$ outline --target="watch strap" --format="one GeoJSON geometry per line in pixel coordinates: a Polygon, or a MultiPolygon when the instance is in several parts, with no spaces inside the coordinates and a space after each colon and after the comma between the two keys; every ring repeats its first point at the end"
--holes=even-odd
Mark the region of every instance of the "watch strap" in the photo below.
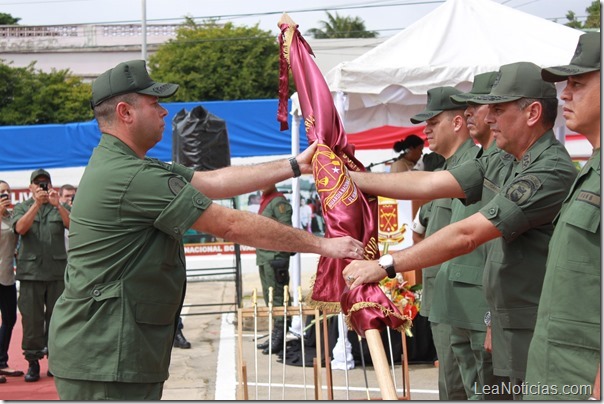
{"type": "Polygon", "coordinates": [[[302,175],[301,172],[299,165],[295,157],[290,157],[289,160],[290,165],[294,174],[294,178],[300,177],[302,175]]]}

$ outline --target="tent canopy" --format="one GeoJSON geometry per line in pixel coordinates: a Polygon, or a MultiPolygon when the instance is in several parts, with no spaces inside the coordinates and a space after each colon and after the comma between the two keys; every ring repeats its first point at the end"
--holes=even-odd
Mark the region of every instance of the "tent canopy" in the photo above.
{"type": "Polygon", "coordinates": [[[469,91],[474,76],[480,73],[497,70],[501,65],[521,61],[530,61],[542,67],[567,64],[573,55],[578,39],[582,32],[502,5],[490,0],[449,0],[407,28],[361,56],[351,61],[341,63],[327,73],[326,79],[332,93],[341,92],[345,94],[343,120],[347,133],[354,133],[385,125],[410,126],[410,117],[422,110],[426,102],[426,93],[430,88],[442,86],[454,86],[463,91],[469,91]]]}

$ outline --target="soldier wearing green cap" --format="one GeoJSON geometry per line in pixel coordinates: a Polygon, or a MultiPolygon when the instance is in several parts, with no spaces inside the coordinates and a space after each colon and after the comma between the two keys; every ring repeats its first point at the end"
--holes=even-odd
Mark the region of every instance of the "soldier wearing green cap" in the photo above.
{"type": "MultiPolygon", "coordinates": [[[[363,192],[398,199],[411,199],[452,197],[461,198],[463,203],[470,204],[484,199],[488,201],[478,212],[467,218],[451,224],[410,248],[392,253],[396,272],[404,272],[446,261],[474,250],[477,246],[487,243],[487,258],[483,275],[483,286],[491,316],[493,367],[494,374],[510,378],[509,387],[516,399],[522,395],[521,384],[525,376],[528,349],[533,333],[545,268],[548,243],[553,232],[552,223],[577,173],[566,149],[556,139],[552,129],[556,118],[558,101],[555,86],[541,79],[541,69],[531,62],[519,62],[501,66],[490,93],[473,97],[472,102],[490,106],[486,121],[490,126],[497,145],[503,152],[495,159],[479,158],[445,171],[433,172],[410,172],[389,174],[369,173],[352,173],[353,178],[363,192]],[[401,186],[393,188],[397,181],[401,186]]],[[[353,261],[343,270],[343,276],[355,277],[352,288],[364,283],[379,281],[385,273],[376,261],[353,261]]]]}
{"type": "MultiPolygon", "coordinates": [[[[482,287],[483,272],[487,254],[487,247],[484,243],[468,254],[461,255],[443,263],[434,282],[434,297],[429,321],[449,326],[450,330],[450,345],[454,358],[454,365],[458,367],[463,381],[466,395],[469,399],[482,399],[476,392],[483,391],[482,385],[494,386],[501,383],[503,378],[494,375],[491,354],[484,346],[486,327],[484,320],[485,315],[489,310],[482,287]]],[[[470,92],[450,96],[453,101],[461,104],[466,108],[464,112],[470,136],[481,148],[470,158],[481,158],[490,159],[498,158],[500,150],[496,145],[490,127],[484,120],[488,112],[488,106],[471,103],[472,97],[489,93],[497,75],[495,71],[476,75],[470,92]]],[[[488,201],[484,199],[467,207],[457,199],[451,201],[451,224],[477,213],[488,201]]],[[[506,395],[498,395],[490,398],[504,399],[506,395]]]]}
{"type": "Polygon", "coordinates": [[[563,113],[568,129],[584,135],[593,147],[593,154],[583,167],[566,198],[561,210],[554,223],[555,229],[550,243],[546,271],[538,310],[534,336],[529,349],[526,380],[527,392],[526,398],[534,400],[571,399],[585,400],[589,397],[600,400],[601,324],[601,229],[600,98],[600,84],[601,42],[600,33],[585,33],[579,39],[575,54],[569,65],[551,67],[542,70],[542,76],[545,80],[554,82],[566,80],[567,84],[560,97],[564,102],[563,113]],[[549,386],[545,390],[539,386],[549,386]]]}
{"type": "MultiPolygon", "coordinates": [[[[427,95],[427,104],[426,109],[410,119],[412,123],[426,122],[424,131],[431,151],[439,154],[445,158],[444,165],[439,169],[447,169],[458,165],[476,156],[477,149],[470,137],[463,112],[466,107],[452,101],[450,97],[462,93],[454,87],[439,87],[428,90],[427,95]]],[[[439,399],[444,400],[456,400],[467,399],[461,375],[450,346],[450,325],[437,321],[433,321],[431,317],[431,305],[441,297],[435,292],[434,283],[441,264],[426,267],[422,271],[422,301],[420,314],[425,317],[430,317],[430,325],[439,363],[439,399]]],[[[427,203],[420,208],[419,215],[420,222],[426,226],[425,238],[449,224],[451,217],[451,198],[440,198],[427,203]]]]}
{"type": "Polygon", "coordinates": [[[69,400],[160,400],[168,372],[171,351],[185,292],[186,278],[183,235],[190,228],[254,247],[285,251],[311,252],[334,258],[362,258],[363,244],[349,237],[320,238],[262,216],[227,208],[211,201],[253,191],[300,174],[300,170],[310,169],[316,143],[296,157],[251,166],[233,166],[213,171],[196,172],[179,164],[169,164],[144,156],[162,138],[167,110],[159,104],[159,99],[172,96],[178,89],[177,84],[155,82],[149,77],[143,59],[121,63],[100,75],[92,84],[92,105],[102,136],[90,159],[79,185],[78,198],[74,204],[71,219],[69,256],[65,277],[65,290],[58,300],[50,322],[49,337],[49,363],[60,399],[69,400]]]}
{"type": "Polygon", "coordinates": [[[26,382],[37,382],[40,378],[40,361],[45,355],[45,349],[48,345],[47,334],[47,323],[51,317],[55,304],[64,287],[64,274],[67,261],[67,256],[63,232],[70,227],[70,209],[68,205],[59,203],[59,193],[53,188],[50,173],[42,168],[32,171],[30,178],[31,198],[15,206],[11,222],[15,232],[20,235],[16,261],[16,278],[19,282],[19,292],[18,305],[22,320],[23,333],[22,344],[23,353],[29,365],[28,370],[24,377],[26,382]]]}

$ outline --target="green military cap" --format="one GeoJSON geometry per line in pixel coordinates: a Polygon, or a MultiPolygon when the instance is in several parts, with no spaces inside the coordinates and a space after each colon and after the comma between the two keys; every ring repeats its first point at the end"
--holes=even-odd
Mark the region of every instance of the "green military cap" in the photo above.
{"type": "Polygon", "coordinates": [[[543,69],[541,73],[543,80],[550,82],[556,82],[566,80],[568,76],[578,75],[594,71],[600,70],[601,56],[601,40],[599,32],[590,32],[580,36],[574,55],[569,65],[551,67],[543,69]]]}
{"type": "Polygon", "coordinates": [[[150,77],[146,69],[146,62],[143,60],[134,60],[123,62],[101,74],[92,84],[92,106],[94,107],[106,100],[115,96],[130,93],[136,93],[156,96],[160,98],[170,97],[178,90],[179,85],[170,83],[158,83],[153,81],[150,77]]]}
{"type": "Polygon", "coordinates": [[[33,171],[30,177],[30,183],[34,183],[33,182],[36,178],[40,176],[44,176],[48,178],[49,182],[51,182],[51,177],[47,170],[42,169],[38,169],[34,171],[33,171]]]}
{"type": "Polygon", "coordinates": [[[461,91],[453,87],[446,86],[444,87],[438,87],[428,90],[427,95],[427,104],[425,110],[411,117],[411,122],[415,124],[428,120],[446,110],[455,110],[464,109],[464,107],[451,101],[451,96],[461,94],[461,91]]]}
{"type": "Polygon", "coordinates": [[[453,95],[451,96],[451,100],[456,103],[465,104],[466,102],[470,102],[473,97],[477,95],[489,94],[492,88],[494,83],[497,76],[497,71],[490,72],[484,73],[479,74],[474,77],[474,81],[470,92],[453,95]]]}
{"type": "Polygon", "coordinates": [[[554,84],[549,82],[544,81],[541,77],[541,68],[535,64],[530,62],[518,62],[501,66],[490,93],[485,95],[478,95],[472,98],[472,102],[478,104],[491,104],[511,102],[523,98],[534,98],[538,99],[557,98],[557,92],[554,84]]]}

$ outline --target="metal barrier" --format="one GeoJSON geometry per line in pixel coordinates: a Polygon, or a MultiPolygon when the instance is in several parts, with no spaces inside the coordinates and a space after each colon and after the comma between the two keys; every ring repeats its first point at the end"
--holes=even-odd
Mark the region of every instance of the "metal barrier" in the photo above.
{"type": "MultiPolygon", "coordinates": [[[[214,266],[192,269],[187,269],[187,282],[234,282],[235,290],[235,300],[231,301],[208,303],[196,303],[184,304],[182,307],[190,309],[182,316],[218,314],[227,313],[236,313],[241,304],[242,298],[241,250],[240,244],[233,244],[234,248],[233,253],[233,264],[225,266],[214,266]],[[208,308],[219,308],[219,310],[205,310],[208,308]]],[[[215,239],[210,235],[194,231],[185,236],[189,239],[206,240],[215,239]]],[[[215,200],[214,202],[230,208],[237,209],[236,198],[228,198],[230,199],[215,200]]]]}

